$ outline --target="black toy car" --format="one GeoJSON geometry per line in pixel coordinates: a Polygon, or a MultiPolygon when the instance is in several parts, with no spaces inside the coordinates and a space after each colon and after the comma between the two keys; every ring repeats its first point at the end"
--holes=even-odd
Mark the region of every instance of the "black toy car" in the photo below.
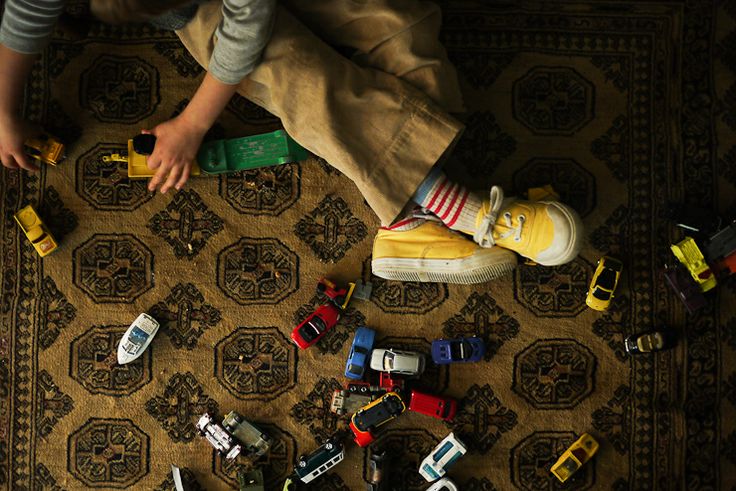
{"type": "Polygon", "coordinates": [[[647,353],[665,350],[674,347],[676,340],[674,333],[670,328],[663,330],[653,330],[631,335],[624,340],[624,345],[625,349],[628,354],[636,354],[647,353]]]}

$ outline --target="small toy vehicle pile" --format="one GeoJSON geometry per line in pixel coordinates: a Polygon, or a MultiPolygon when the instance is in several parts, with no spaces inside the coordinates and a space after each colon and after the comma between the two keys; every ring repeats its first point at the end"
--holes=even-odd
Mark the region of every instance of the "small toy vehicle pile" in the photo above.
{"type": "Polygon", "coordinates": [[[270,446],[270,438],[235,411],[231,411],[224,419],[221,425],[214,420],[213,414],[205,413],[197,422],[196,427],[200,435],[205,437],[208,442],[222,455],[227,459],[234,459],[243,453],[247,456],[256,459],[266,453],[270,446]]]}

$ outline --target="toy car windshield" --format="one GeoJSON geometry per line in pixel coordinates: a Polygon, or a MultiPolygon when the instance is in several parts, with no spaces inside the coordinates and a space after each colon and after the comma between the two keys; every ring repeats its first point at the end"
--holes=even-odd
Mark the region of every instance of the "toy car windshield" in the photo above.
{"type": "Polygon", "coordinates": [[[302,336],[305,341],[309,343],[318,337],[322,333],[326,330],[326,326],[322,319],[315,316],[300,330],[302,336]]]}
{"type": "Polygon", "coordinates": [[[607,267],[599,276],[597,281],[598,285],[608,290],[614,290],[615,278],[616,278],[615,271],[607,267]]]}
{"type": "Polygon", "coordinates": [[[452,357],[453,359],[464,360],[469,357],[472,353],[472,349],[469,343],[465,341],[460,341],[455,343],[452,343],[450,348],[452,357]]]}
{"type": "Polygon", "coordinates": [[[655,349],[661,349],[664,343],[660,335],[656,334],[648,334],[640,337],[637,341],[638,348],[642,351],[651,351],[655,349]]]}
{"type": "Polygon", "coordinates": [[[357,375],[361,375],[363,372],[363,370],[361,366],[353,364],[350,364],[348,370],[349,372],[357,375]]]}
{"type": "Polygon", "coordinates": [[[608,292],[600,288],[596,288],[593,292],[593,296],[596,298],[600,300],[608,300],[611,296],[610,292],[608,292]]]}
{"type": "Polygon", "coordinates": [[[386,352],[384,356],[384,369],[389,370],[393,370],[394,366],[394,359],[395,355],[394,354],[390,352],[386,352]]]}

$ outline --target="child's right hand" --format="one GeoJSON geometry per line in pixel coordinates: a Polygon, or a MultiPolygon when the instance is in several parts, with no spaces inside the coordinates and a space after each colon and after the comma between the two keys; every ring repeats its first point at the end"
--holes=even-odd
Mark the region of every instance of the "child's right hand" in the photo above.
{"type": "Polygon", "coordinates": [[[4,166],[10,169],[16,169],[21,168],[33,172],[38,171],[38,167],[32,163],[32,160],[25,154],[24,147],[24,142],[34,133],[30,125],[21,119],[11,115],[0,115],[0,160],[4,166]]]}

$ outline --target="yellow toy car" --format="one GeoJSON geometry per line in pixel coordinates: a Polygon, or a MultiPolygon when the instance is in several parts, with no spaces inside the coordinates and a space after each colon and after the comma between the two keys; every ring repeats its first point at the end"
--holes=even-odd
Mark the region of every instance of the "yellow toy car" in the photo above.
{"type": "Polygon", "coordinates": [[[598,262],[592,279],[586,299],[586,304],[594,310],[603,311],[608,309],[614,296],[614,292],[617,286],[623,266],[619,260],[604,255],[598,262]]]}
{"type": "Polygon", "coordinates": [[[568,448],[551,468],[550,471],[559,481],[564,483],[572,475],[596,453],[599,447],[598,442],[590,435],[585,433],[568,448]]]}
{"type": "Polygon", "coordinates": [[[44,224],[33,207],[28,205],[16,213],[14,217],[25,234],[31,242],[40,256],[43,257],[51,253],[56,249],[58,245],[56,241],[44,224]]]}
{"type": "Polygon", "coordinates": [[[24,142],[25,152],[31,157],[44,163],[56,166],[59,163],[65,159],[64,153],[65,147],[58,139],[45,133],[42,133],[35,138],[31,138],[24,142]]]}
{"type": "Polygon", "coordinates": [[[686,237],[680,242],[671,246],[671,249],[676,258],[685,266],[699,286],[702,292],[707,292],[716,286],[717,282],[715,276],[707,264],[703,255],[692,237],[686,237]]]}

